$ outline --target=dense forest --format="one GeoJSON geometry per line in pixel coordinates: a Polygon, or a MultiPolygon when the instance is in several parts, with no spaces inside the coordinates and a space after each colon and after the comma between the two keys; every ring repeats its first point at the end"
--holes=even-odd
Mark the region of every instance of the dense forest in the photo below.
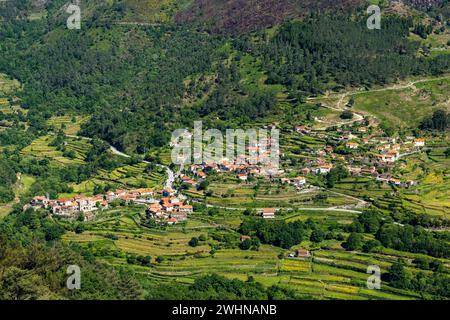
{"type": "Polygon", "coordinates": [[[365,20],[355,21],[345,16],[330,17],[326,16],[315,16],[300,22],[286,22],[274,38],[268,39],[263,38],[261,43],[252,43],[249,37],[244,37],[244,41],[237,41],[236,46],[242,50],[258,52],[263,62],[263,66],[268,75],[267,84],[282,84],[288,87],[295,96],[306,96],[318,93],[327,89],[337,89],[349,86],[363,86],[382,85],[410,75],[425,74],[439,74],[450,69],[450,60],[447,55],[431,59],[419,58],[415,55],[420,44],[409,41],[407,37],[413,24],[411,19],[392,17],[383,19],[383,29],[374,31],[367,29],[365,20]]]}
{"type": "Polygon", "coordinates": [[[449,130],[450,128],[450,113],[449,113],[444,110],[436,110],[431,116],[424,119],[420,125],[420,129],[424,130],[435,131],[439,131],[443,132],[449,130]]]}
{"type": "Polygon", "coordinates": [[[152,147],[166,145],[173,129],[192,125],[193,120],[203,119],[207,122],[214,120],[214,125],[221,128],[221,122],[232,120],[241,124],[279,111],[277,98],[269,92],[242,86],[239,61],[246,53],[261,61],[267,84],[282,84],[293,98],[300,100],[328,89],[338,90],[347,86],[363,86],[382,85],[411,75],[428,74],[437,75],[450,69],[449,55],[439,55],[433,58],[421,58],[416,55],[418,44],[407,39],[413,23],[410,19],[394,17],[384,19],[382,30],[367,30],[364,17],[313,15],[301,22],[286,22],[272,37],[262,31],[237,37],[207,34],[185,26],[163,25],[156,27],[141,27],[114,25],[106,19],[124,14],[121,2],[115,1],[113,5],[105,7],[100,6],[84,19],[86,27],[76,31],[64,29],[64,19],[55,14],[46,19],[29,22],[10,18],[19,14],[13,10],[3,12],[2,43],[0,47],[0,70],[19,80],[26,88],[20,95],[23,108],[30,109],[26,117],[33,130],[47,130],[45,122],[52,114],[66,110],[88,112],[94,116],[83,128],[82,133],[88,136],[97,136],[128,152],[142,153],[152,147]],[[227,43],[233,43],[232,51],[224,49],[227,43]]]}

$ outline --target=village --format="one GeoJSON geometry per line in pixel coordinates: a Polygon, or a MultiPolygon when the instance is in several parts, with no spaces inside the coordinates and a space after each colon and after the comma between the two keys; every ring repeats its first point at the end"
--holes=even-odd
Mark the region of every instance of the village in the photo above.
{"type": "MultiPolygon", "coordinates": [[[[328,143],[321,149],[313,150],[315,158],[306,160],[298,170],[302,174],[293,178],[287,177],[286,171],[262,160],[269,156],[263,152],[256,164],[244,156],[233,161],[223,157],[218,163],[206,162],[191,165],[178,173],[177,178],[181,185],[194,188],[198,188],[208,177],[210,173],[233,175],[240,183],[248,183],[251,178],[263,177],[276,180],[283,184],[289,184],[300,190],[309,187],[308,180],[311,175],[326,175],[336,166],[341,165],[346,168],[351,176],[368,176],[380,182],[403,188],[415,186],[417,182],[409,180],[403,180],[391,174],[391,170],[395,164],[402,156],[419,152],[425,145],[425,140],[409,136],[402,139],[385,137],[373,128],[362,122],[355,122],[352,128],[347,130],[337,129],[339,136],[328,135],[327,132],[317,132],[304,126],[297,126],[292,130],[295,134],[323,139],[328,143]]],[[[144,188],[132,190],[119,189],[115,191],[109,191],[105,194],[92,196],[78,196],[68,199],[51,200],[46,196],[36,196],[23,208],[47,209],[57,216],[72,218],[76,217],[83,213],[85,221],[90,221],[94,219],[96,211],[106,210],[113,201],[120,200],[126,203],[146,205],[146,217],[158,223],[171,225],[188,220],[188,214],[193,213],[193,205],[185,203],[189,199],[178,190],[168,187],[156,193],[153,189],[144,188]]],[[[272,208],[264,208],[258,212],[263,219],[275,219],[277,210],[272,208]]],[[[260,144],[249,144],[245,149],[247,154],[256,154],[262,149],[260,144]]],[[[268,145],[272,144],[269,139],[268,145]]],[[[293,168],[283,168],[288,170],[293,168]]]]}
{"type": "Polygon", "coordinates": [[[402,180],[392,175],[391,170],[394,166],[396,162],[404,156],[416,153],[425,147],[425,139],[408,136],[403,139],[384,136],[382,131],[369,126],[365,121],[357,121],[347,131],[340,128],[336,130],[339,136],[328,135],[325,133],[317,133],[310,129],[304,126],[295,126],[295,132],[303,136],[316,137],[328,141],[327,145],[322,149],[314,150],[316,157],[315,159],[306,161],[301,171],[303,176],[292,179],[282,179],[283,182],[294,184],[300,188],[306,185],[307,181],[305,177],[311,174],[322,175],[328,174],[336,165],[341,165],[346,168],[351,175],[356,177],[363,176],[369,176],[379,181],[400,187],[406,188],[417,185],[417,181],[407,180],[402,180]]]}
{"type": "Polygon", "coordinates": [[[73,198],[52,200],[47,196],[35,196],[23,209],[24,211],[30,208],[35,209],[45,209],[50,211],[53,215],[66,218],[78,218],[82,213],[85,221],[90,221],[94,219],[96,212],[108,209],[109,205],[115,201],[123,201],[126,205],[130,204],[147,205],[147,218],[155,220],[159,223],[172,225],[180,221],[186,221],[188,218],[188,214],[193,213],[193,206],[185,203],[186,197],[181,195],[175,198],[176,190],[170,188],[166,188],[159,192],[155,192],[153,189],[141,188],[142,189],[128,190],[120,189],[113,191],[109,191],[103,195],[96,195],[91,197],[83,196],[77,196],[73,198]]]}
{"type": "MultiPolygon", "coordinates": [[[[333,145],[328,144],[321,149],[314,150],[314,160],[308,160],[300,170],[301,175],[293,178],[286,178],[286,170],[280,169],[267,174],[266,166],[252,164],[244,160],[234,162],[224,157],[219,163],[204,163],[190,166],[189,170],[185,170],[179,177],[180,182],[196,188],[201,182],[206,180],[208,173],[213,172],[220,174],[232,174],[242,182],[248,182],[250,177],[266,177],[270,179],[280,177],[281,183],[293,185],[299,189],[307,187],[307,175],[327,175],[335,166],[340,164],[344,166],[352,176],[371,176],[376,180],[400,187],[410,187],[416,185],[417,181],[407,180],[403,181],[393,176],[390,171],[398,160],[404,156],[419,152],[425,145],[425,140],[409,136],[402,140],[398,138],[390,138],[382,136],[381,132],[368,133],[374,129],[356,121],[353,131],[338,129],[339,137],[316,132],[304,126],[296,126],[293,131],[298,134],[333,141],[333,145]]],[[[249,145],[246,149],[248,153],[258,152],[258,146],[249,145]]]]}

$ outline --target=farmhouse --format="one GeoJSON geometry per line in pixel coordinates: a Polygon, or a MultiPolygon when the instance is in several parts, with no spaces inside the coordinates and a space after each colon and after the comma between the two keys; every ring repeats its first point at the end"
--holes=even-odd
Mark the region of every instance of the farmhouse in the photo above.
{"type": "Polygon", "coordinates": [[[176,192],[177,191],[172,188],[166,188],[162,191],[162,195],[165,197],[171,196],[175,195],[176,192]]]}
{"type": "Polygon", "coordinates": [[[49,202],[49,198],[48,200],[47,196],[37,196],[32,199],[30,204],[34,207],[37,208],[46,208],[49,202]]]}
{"type": "Polygon", "coordinates": [[[304,168],[301,170],[303,174],[308,175],[311,171],[311,169],[309,168],[304,168]]]}
{"type": "Polygon", "coordinates": [[[346,142],[346,147],[349,149],[358,149],[359,145],[358,143],[354,142],[348,142],[347,144],[346,142]]]}
{"type": "Polygon", "coordinates": [[[244,173],[240,173],[239,175],[238,173],[238,178],[242,181],[247,181],[248,179],[248,175],[244,173]]]}
{"type": "Polygon", "coordinates": [[[390,178],[389,183],[394,185],[397,186],[401,186],[401,181],[398,179],[391,179],[390,178]]]}
{"type": "Polygon", "coordinates": [[[170,218],[167,220],[167,224],[169,225],[173,225],[177,223],[179,221],[175,218],[170,218]]]}
{"type": "Polygon", "coordinates": [[[425,145],[425,140],[423,139],[414,139],[413,142],[414,146],[417,147],[424,147],[425,145]]]}
{"type": "Polygon", "coordinates": [[[358,130],[359,133],[367,133],[368,129],[367,127],[359,127],[358,130]]]}
{"type": "Polygon", "coordinates": [[[78,205],[74,203],[70,203],[72,204],[62,205],[56,205],[52,207],[52,213],[55,215],[61,216],[65,216],[70,217],[75,215],[78,211],[78,205]]]}
{"type": "Polygon", "coordinates": [[[310,257],[310,254],[309,250],[303,249],[297,249],[296,252],[296,256],[300,258],[310,257]]]}
{"type": "Polygon", "coordinates": [[[100,199],[96,198],[84,197],[76,197],[75,199],[79,206],[78,209],[81,212],[91,212],[97,210],[98,210],[97,203],[101,202],[99,201],[103,202],[103,197],[100,199]]]}
{"type": "Polygon", "coordinates": [[[277,210],[273,208],[267,208],[260,210],[261,216],[265,219],[274,219],[276,214],[277,210]]]}
{"type": "Polygon", "coordinates": [[[330,172],[333,167],[333,165],[329,164],[323,164],[325,165],[321,165],[314,169],[314,172],[317,174],[326,174],[330,172]]]}
{"type": "Polygon", "coordinates": [[[305,185],[306,183],[306,178],[301,176],[300,177],[294,178],[292,181],[292,183],[296,186],[300,187],[305,185]]]}
{"type": "Polygon", "coordinates": [[[384,154],[380,155],[377,155],[379,159],[383,162],[388,163],[394,163],[397,159],[398,158],[394,155],[388,154],[384,154]]]}
{"type": "Polygon", "coordinates": [[[144,188],[140,188],[142,189],[138,189],[130,191],[132,193],[134,193],[141,197],[148,196],[153,196],[154,194],[154,190],[152,189],[144,188]]]}
{"type": "Polygon", "coordinates": [[[203,180],[207,178],[205,177],[207,177],[205,173],[201,171],[197,171],[199,172],[196,172],[196,176],[197,178],[203,180]]]}
{"type": "Polygon", "coordinates": [[[181,205],[178,210],[180,212],[188,213],[192,213],[193,211],[193,206],[191,205],[181,205]]]}

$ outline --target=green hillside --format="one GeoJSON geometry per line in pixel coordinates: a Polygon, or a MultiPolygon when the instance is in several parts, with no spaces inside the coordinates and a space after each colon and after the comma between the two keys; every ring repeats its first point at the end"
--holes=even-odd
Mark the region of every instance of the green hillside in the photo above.
{"type": "Polygon", "coordinates": [[[0,300],[72,299],[79,300],[140,300],[145,299],[182,300],[411,300],[450,300],[450,26],[449,3],[445,0],[364,1],[360,0],[106,0],[81,1],[81,30],[67,29],[67,0],[0,0],[0,300]],[[204,163],[196,167],[175,165],[172,156],[171,134],[175,129],[192,128],[195,121],[202,121],[204,129],[279,128],[279,173],[267,175],[260,164],[204,163]],[[66,289],[66,268],[74,264],[83,268],[82,290],[66,289]],[[382,11],[381,29],[367,29],[367,5],[378,4],[382,11]],[[381,268],[380,290],[372,290],[367,286],[369,265],[381,268]]]}

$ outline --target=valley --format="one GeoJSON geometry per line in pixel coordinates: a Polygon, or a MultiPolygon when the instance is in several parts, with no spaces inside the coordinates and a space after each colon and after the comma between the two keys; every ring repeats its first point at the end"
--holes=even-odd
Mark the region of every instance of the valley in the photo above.
{"type": "MultiPolygon", "coordinates": [[[[419,1],[313,1],[119,0],[82,3],[82,30],[66,30],[63,0],[47,1],[13,0],[0,6],[0,286],[0,300],[57,299],[104,300],[448,300],[450,296],[450,12],[446,1],[435,1],[432,8],[419,1]],[[206,129],[215,129],[223,135],[227,129],[279,131],[279,142],[272,136],[259,140],[244,139],[245,153],[258,152],[258,163],[229,158],[178,165],[173,155],[175,129],[191,131],[198,120],[206,129]],[[382,30],[367,30],[365,8],[369,3],[381,6],[383,22],[382,30]],[[82,271],[82,290],[69,291],[65,286],[67,265],[78,265],[82,271]],[[267,169],[262,163],[265,147],[277,147],[279,167],[267,169]],[[376,265],[381,271],[381,289],[369,289],[369,269],[376,265]]],[[[202,136],[202,148],[212,143],[202,136]]]]}

